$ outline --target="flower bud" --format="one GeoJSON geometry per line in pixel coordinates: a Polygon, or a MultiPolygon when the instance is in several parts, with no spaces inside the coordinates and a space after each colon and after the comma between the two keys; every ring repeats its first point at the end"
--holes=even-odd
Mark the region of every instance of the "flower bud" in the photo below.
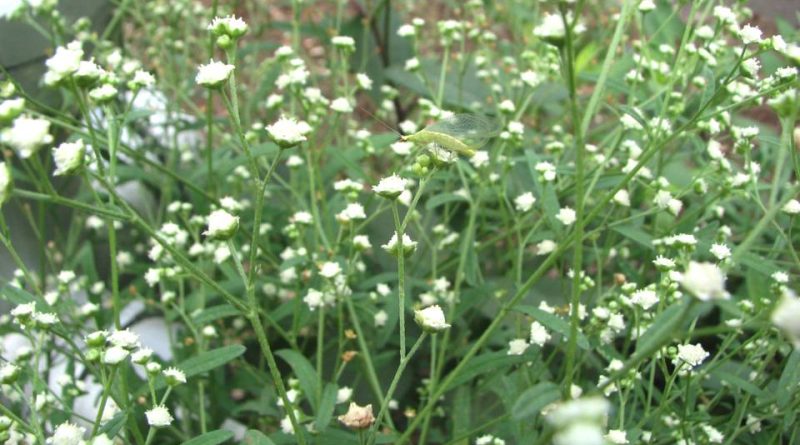
{"type": "Polygon", "coordinates": [[[446,323],[444,313],[440,306],[434,305],[423,309],[415,311],[415,322],[424,330],[431,333],[435,333],[443,331],[451,326],[450,324],[446,323]]]}

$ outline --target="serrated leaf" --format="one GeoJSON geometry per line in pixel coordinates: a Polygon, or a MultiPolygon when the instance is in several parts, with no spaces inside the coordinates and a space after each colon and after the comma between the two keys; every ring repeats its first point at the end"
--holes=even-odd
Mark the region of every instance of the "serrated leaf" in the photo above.
{"type": "Polygon", "coordinates": [[[555,384],[551,382],[542,382],[526,390],[518,397],[512,408],[512,417],[516,420],[521,420],[527,417],[540,413],[541,409],[553,402],[560,399],[560,394],[559,387],[555,384]]]}
{"type": "Polygon", "coordinates": [[[276,352],[276,355],[280,357],[288,363],[297,377],[304,392],[308,397],[315,412],[318,412],[319,401],[317,396],[319,390],[317,376],[316,372],[307,358],[293,350],[289,349],[284,349],[276,352]]]}
{"type": "MultiPolygon", "coordinates": [[[[569,322],[556,315],[544,311],[535,307],[526,305],[521,305],[516,308],[518,310],[529,315],[548,329],[562,335],[565,339],[569,338],[571,328],[569,322]]],[[[589,349],[590,347],[588,340],[582,332],[578,331],[577,341],[577,345],[583,349],[589,349]]]]}
{"type": "Polygon", "coordinates": [[[332,418],[337,398],[337,386],[332,383],[327,383],[323,391],[315,421],[316,430],[323,433],[327,428],[332,418]]]}
{"type": "Polygon", "coordinates": [[[243,445],[275,445],[274,442],[261,432],[257,430],[253,430],[251,429],[246,432],[243,439],[241,443],[243,445]]]}
{"type": "Polygon", "coordinates": [[[182,445],[218,445],[227,441],[234,436],[233,432],[226,430],[214,430],[193,438],[182,443],[182,445]]]}

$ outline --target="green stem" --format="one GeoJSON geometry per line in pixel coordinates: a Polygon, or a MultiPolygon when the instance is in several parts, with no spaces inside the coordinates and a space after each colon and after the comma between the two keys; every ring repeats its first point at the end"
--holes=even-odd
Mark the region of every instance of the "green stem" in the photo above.
{"type": "Polygon", "coordinates": [[[399,216],[397,201],[392,201],[392,212],[396,230],[397,243],[396,248],[398,283],[398,311],[400,335],[400,359],[403,360],[406,354],[405,314],[405,275],[404,264],[405,254],[403,244],[403,228],[399,216]]]}
{"type": "Polygon", "coordinates": [[[564,384],[562,388],[565,397],[570,397],[577,351],[577,339],[579,320],[579,312],[583,263],[584,211],[584,164],[585,150],[578,104],[575,65],[575,55],[572,24],[568,23],[566,8],[562,8],[562,20],[566,31],[565,48],[565,57],[573,130],[575,139],[576,163],[575,197],[576,201],[575,242],[572,267],[573,271],[572,290],[570,304],[570,333],[568,341],[564,384]]]}
{"type": "Polygon", "coordinates": [[[407,355],[402,358],[379,410],[376,418],[370,430],[371,439],[369,443],[374,443],[377,430],[382,422],[382,419],[386,412],[388,405],[391,400],[398,383],[409,361],[412,358],[427,336],[427,332],[423,332],[422,334],[414,344],[407,355]]]}

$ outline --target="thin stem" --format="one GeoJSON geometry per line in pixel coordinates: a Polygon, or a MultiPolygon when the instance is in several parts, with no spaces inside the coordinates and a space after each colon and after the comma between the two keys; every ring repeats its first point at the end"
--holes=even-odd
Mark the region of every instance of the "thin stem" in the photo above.
{"type": "Polygon", "coordinates": [[[376,436],[376,432],[380,425],[388,407],[398,383],[408,363],[421,345],[424,340],[427,336],[427,332],[423,332],[414,344],[408,354],[402,358],[379,410],[375,421],[370,429],[371,438],[370,443],[374,443],[376,436]]]}
{"type": "Polygon", "coordinates": [[[392,212],[396,230],[396,249],[398,284],[398,311],[400,335],[400,359],[403,360],[406,354],[405,314],[405,268],[404,264],[405,254],[403,244],[403,238],[402,225],[400,221],[397,201],[392,201],[392,212]]]}

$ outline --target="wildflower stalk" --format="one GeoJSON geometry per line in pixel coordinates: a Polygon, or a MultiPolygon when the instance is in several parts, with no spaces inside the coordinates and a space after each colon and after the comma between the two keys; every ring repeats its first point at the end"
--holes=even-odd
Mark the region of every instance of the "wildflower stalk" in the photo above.
{"type": "MultiPolygon", "coordinates": [[[[379,403],[383,405],[385,400],[375,369],[371,356],[359,319],[350,295],[348,295],[343,298],[357,335],[357,342],[359,346],[360,353],[364,360],[367,379],[379,403]]],[[[390,425],[392,420],[388,417],[390,425]]]]}
{"type": "Polygon", "coordinates": [[[575,56],[573,27],[575,22],[569,23],[566,9],[562,4],[561,14],[565,30],[565,47],[563,56],[566,69],[570,107],[575,144],[576,159],[575,163],[576,175],[575,183],[576,217],[574,233],[576,239],[573,254],[573,268],[572,290],[570,302],[570,334],[568,340],[566,356],[565,379],[562,388],[565,397],[569,398],[577,352],[577,342],[583,261],[584,211],[585,194],[584,189],[584,168],[585,149],[577,95],[575,64],[575,56]]]}
{"type": "Polygon", "coordinates": [[[403,229],[400,221],[397,202],[396,200],[392,202],[392,212],[396,230],[397,242],[396,248],[398,284],[398,308],[400,339],[400,359],[403,360],[406,354],[405,314],[405,273],[404,264],[405,254],[403,244],[403,229]]]}
{"type": "Polygon", "coordinates": [[[403,357],[397,369],[387,392],[381,404],[380,408],[373,424],[370,428],[371,439],[367,442],[371,444],[375,443],[377,430],[382,422],[383,416],[385,415],[388,405],[391,400],[398,383],[408,363],[426,338],[428,333],[424,331],[413,345],[407,355],[403,357]]]}
{"type": "MultiPolygon", "coordinates": [[[[249,309],[245,313],[246,318],[250,321],[263,355],[267,362],[270,373],[286,411],[296,435],[299,444],[305,445],[305,439],[303,432],[292,408],[292,404],[289,398],[279,370],[273,354],[271,346],[266,336],[259,312],[258,307],[254,292],[247,291],[249,309]]],[[[227,244],[235,264],[236,269],[246,286],[248,281],[248,276],[243,267],[240,257],[232,240],[228,240],[227,244]]]]}

